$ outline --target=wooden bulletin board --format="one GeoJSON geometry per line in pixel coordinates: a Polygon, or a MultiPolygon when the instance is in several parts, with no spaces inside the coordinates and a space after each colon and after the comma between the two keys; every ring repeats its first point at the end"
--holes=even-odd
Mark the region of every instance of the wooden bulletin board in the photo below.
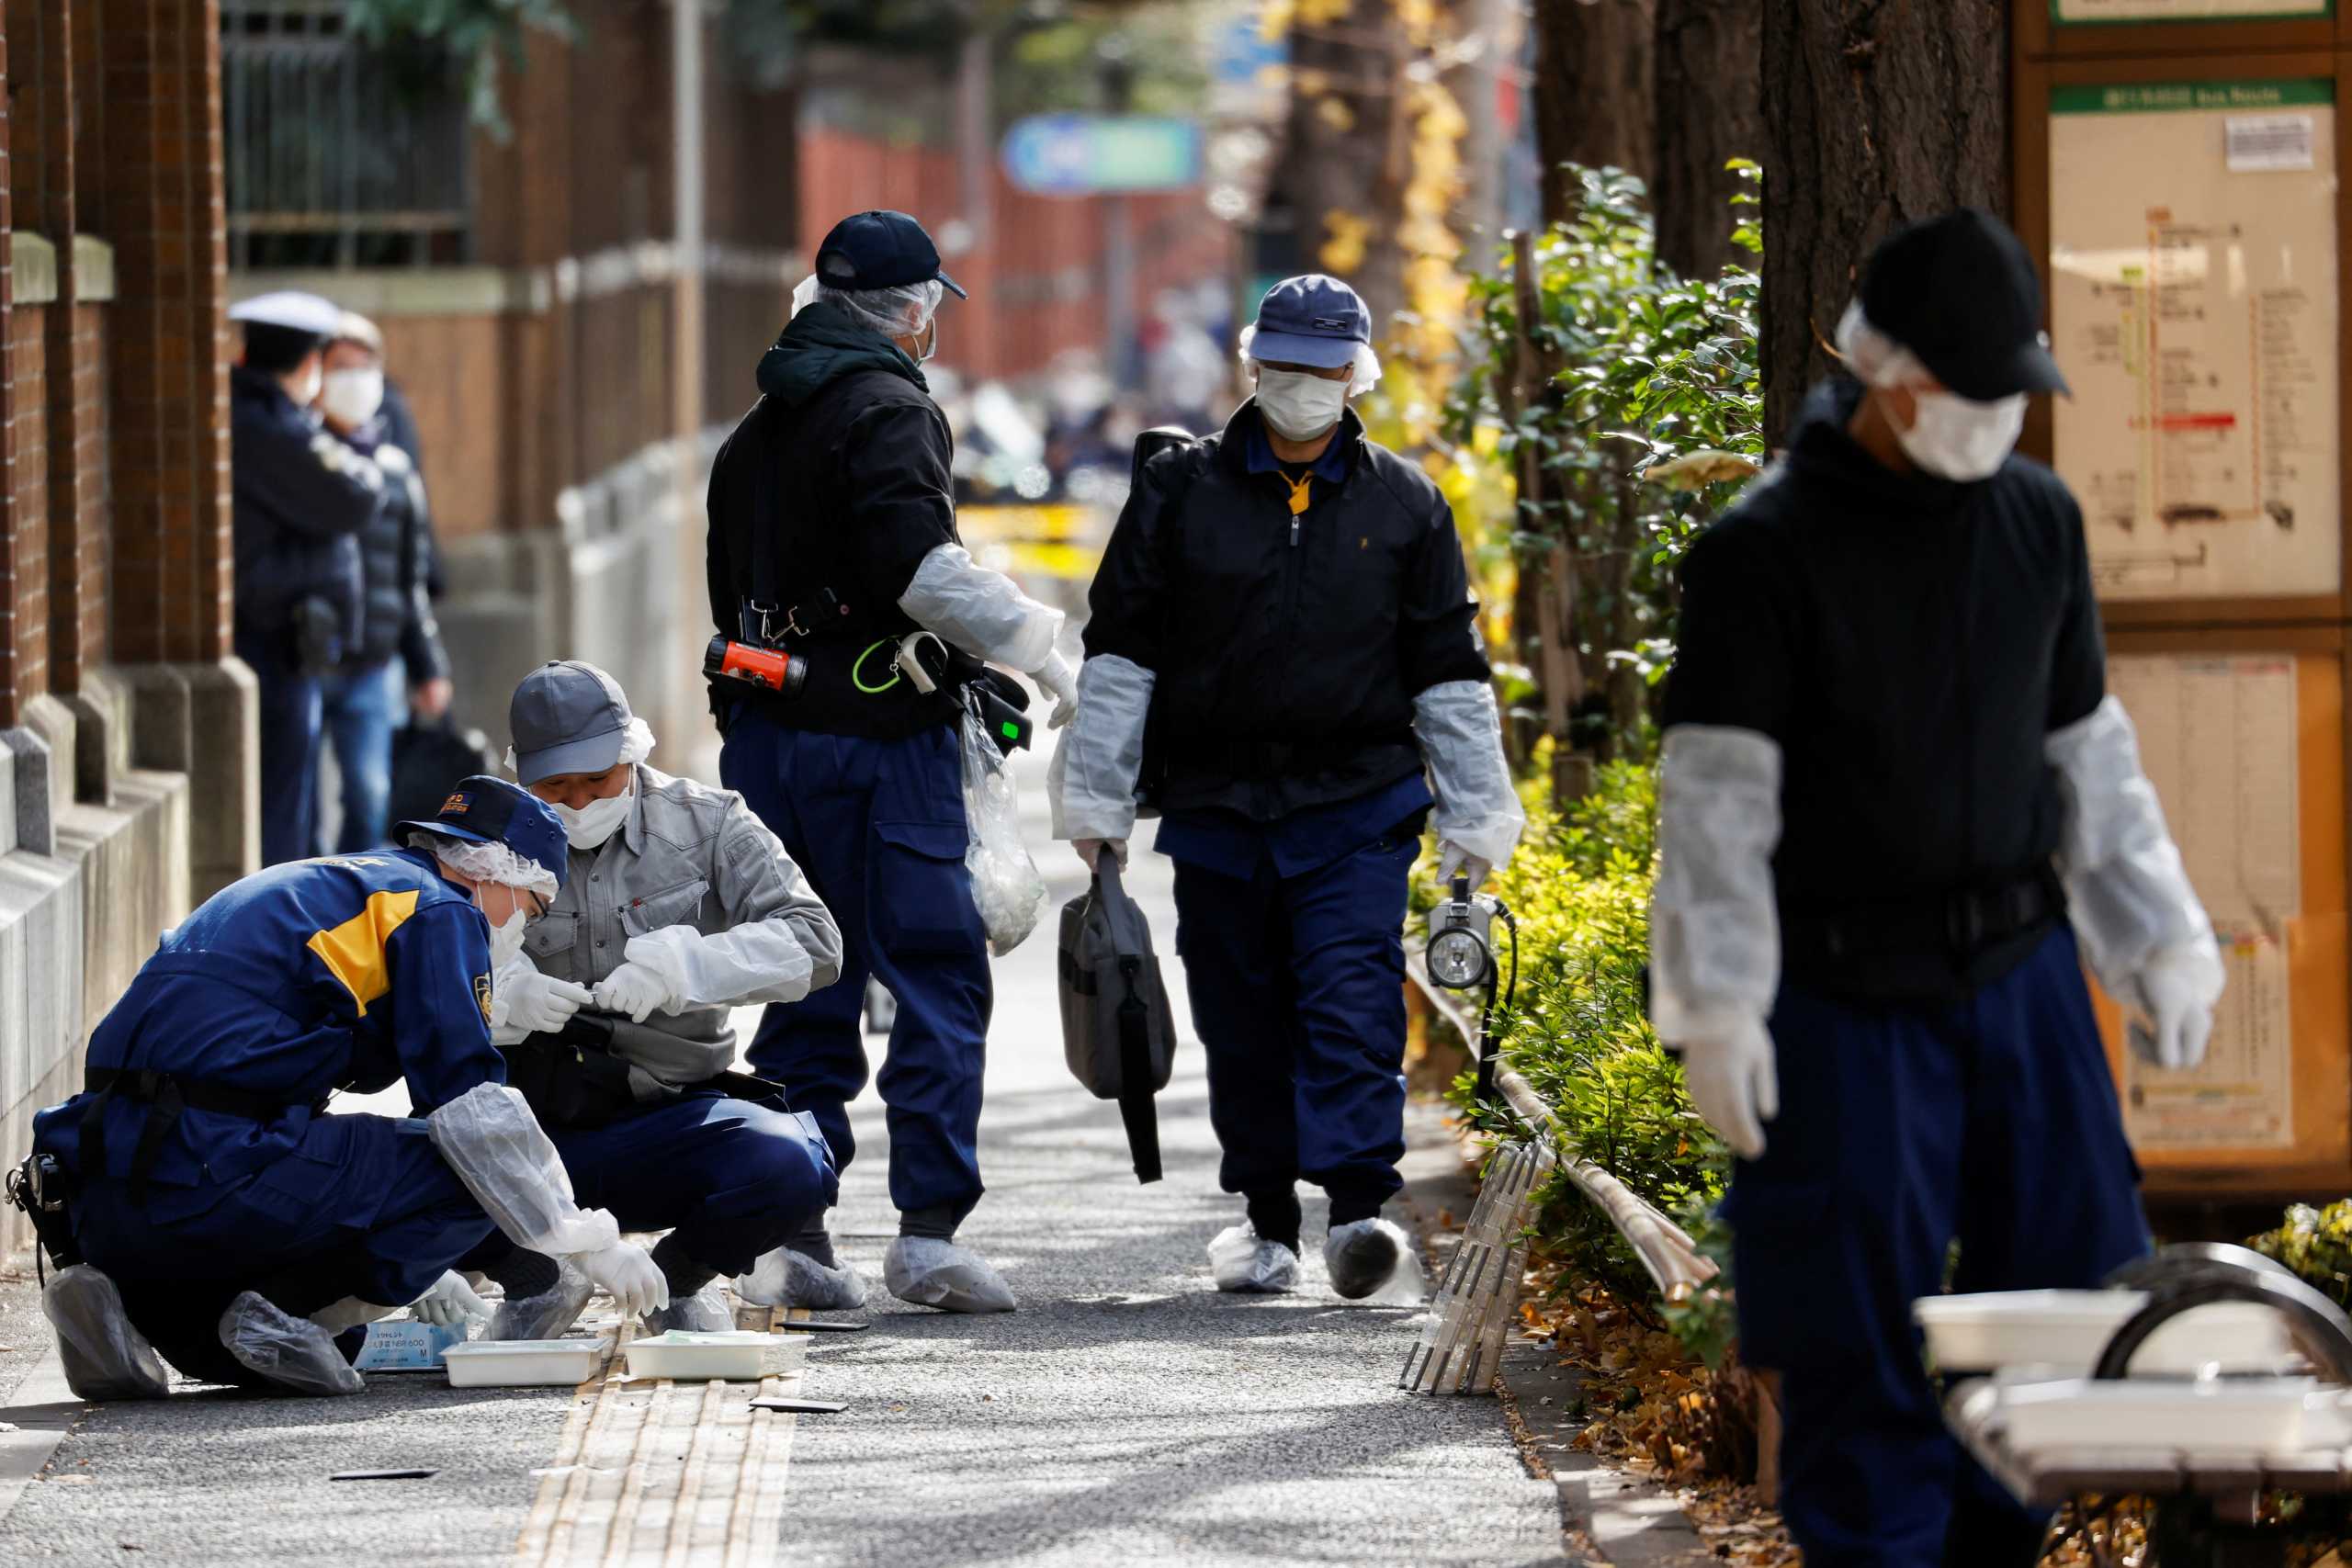
{"type": "Polygon", "coordinates": [[[2012,0],[2013,211],[2018,232],[2042,265],[2052,345],[2075,397],[2035,400],[2024,448],[2055,467],[2081,500],[2109,644],[2111,682],[2142,730],[2145,763],[2224,944],[2231,976],[2208,1066],[2190,1075],[2154,1074],[2128,1058],[2117,1009],[2099,998],[2127,1122],[2154,1194],[2335,1198],[2352,1192],[2352,842],[2345,706],[2352,624],[2352,17],[2342,0],[2012,0]]]}

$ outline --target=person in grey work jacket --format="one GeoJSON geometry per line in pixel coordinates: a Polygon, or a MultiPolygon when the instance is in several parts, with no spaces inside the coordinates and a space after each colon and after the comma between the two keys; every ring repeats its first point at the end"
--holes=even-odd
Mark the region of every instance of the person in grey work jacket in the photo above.
{"type": "Polygon", "coordinates": [[[1408,875],[1433,802],[1444,875],[1464,869],[1475,885],[1513,852],[1523,819],[1501,751],[1499,721],[1451,509],[1421,469],[1370,440],[1347,403],[1378,378],[1368,310],[1345,283],[1312,275],[1275,285],[1239,345],[1256,389],[1218,434],[1159,454],[1145,465],[1091,587],[1077,716],[1055,757],[1050,782],[1056,829],[1092,867],[1104,852],[1125,861],[1142,785],[1164,818],[1155,843],[1176,863],[1177,941],[1209,1070],[1211,1120],[1223,1151],[1222,1187],[1245,1198],[1248,1219],[1211,1243],[1212,1273],[1220,1291],[1287,1292],[1298,1281],[1302,1176],[1329,1195],[1325,1265],[1339,1295],[1363,1299],[1410,1271],[1410,1249],[1381,1207],[1401,1186],[1405,972],[1401,941],[1408,875]]]}
{"type": "MultiPolygon", "coordinates": [[[[780,1248],[834,1200],[834,1162],[812,1117],[789,1111],[777,1086],[734,1073],[733,1007],[797,1000],[839,976],[842,944],[838,926],[782,846],[736,795],[647,767],[654,738],[609,674],[583,661],[556,661],[524,678],[511,701],[512,764],[525,788],[554,807],[570,841],[570,878],[494,987],[492,1037],[561,1153],[583,1201],[611,1208],[628,1230],[672,1230],[653,1251],[670,1291],[670,1307],[647,1318],[649,1330],[732,1328],[718,1279],[735,1275],[747,1300],[777,1305],[794,1298],[780,1248]]],[[[568,1271],[548,1291],[503,1308],[492,1337],[543,1337],[560,1333],[586,1303],[585,1281],[568,1271]]],[[[812,1280],[799,1280],[798,1300],[810,1298],[812,1280]]]]}

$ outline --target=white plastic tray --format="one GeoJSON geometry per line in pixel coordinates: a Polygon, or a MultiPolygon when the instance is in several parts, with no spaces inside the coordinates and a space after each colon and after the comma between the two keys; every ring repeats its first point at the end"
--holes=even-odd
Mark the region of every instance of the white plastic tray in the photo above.
{"type": "Polygon", "coordinates": [[[453,1346],[442,1353],[450,1386],[574,1386],[594,1375],[607,1359],[613,1341],[605,1337],[473,1342],[453,1346]]]}
{"type": "Polygon", "coordinates": [[[751,1331],[700,1332],[672,1329],[661,1335],[633,1339],[625,1347],[630,1377],[683,1380],[755,1380],[762,1376],[766,1355],[773,1349],[789,1343],[787,1337],[751,1331]]]}
{"type": "Polygon", "coordinates": [[[2222,1453],[2279,1454],[2314,1449],[2337,1449],[2352,1440],[2352,1415],[2343,1390],[2324,1390],[2304,1378],[2253,1378],[2229,1380],[2099,1382],[2085,1379],[2003,1384],[1996,1393],[2009,1447],[2020,1452],[2071,1447],[2176,1450],[2208,1455],[2222,1453]]]}
{"type": "MultiPolygon", "coordinates": [[[[2033,1365],[2061,1375],[2088,1375],[2110,1337],[2146,1303],[2145,1293],[2131,1291],[2035,1291],[1931,1297],[1914,1303],[1914,1316],[1926,1333],[1929,1354],[1939,1372],[1972,1372],[2033,1365]]],[[[2271,1373],[2294,1365],[2296,1355],[2284,1323],[2276,1310],[2258,1303],[2220,1303],[2193,1309],[2171,1320],[2148,1339],[2132,1363],[2135,1376],[2194,1376],[2211,1365],[2226,1373],[2271,1373]]]]}

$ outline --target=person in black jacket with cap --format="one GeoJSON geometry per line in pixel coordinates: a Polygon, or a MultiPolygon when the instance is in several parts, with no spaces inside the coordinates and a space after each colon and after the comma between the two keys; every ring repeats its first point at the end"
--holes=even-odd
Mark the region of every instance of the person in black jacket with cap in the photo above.
{"type": "Polygon", "coordinates": [[[1743,1358],[1782,1375],[1781,1509],[1811,1568],[2021,1568],[2038,1559],[2044,1519],[2020,1507],[1947,1436],[1910,1317],[1912,1302],[1939,1292],[1956,1241],[1959,1291],[2093,1286],[2149,1247],[2132,1159],[2081,966],[2140,1018],[2133,1044],[2160,1067],[2188,1068],[2201,1056],[2222,980],[2217,944],[2139,763],[2129,718],[2104,688],[2104,653],[2079,511],[2054,474],[2013,452],[2030,394],[2065,389],[2041,331],[2041,291],[2030,256],[1996,218],[1965,209],[1898,231],[1877,251],[1838,337],[1851,378],[1815,389],[1784,457],[1685,558],[1680,649],[1667,692],[1652,942],[1652,1021],[1683,1056],[1693,1102],[1739,1156],[1728,1199],[1743,1358]]]}
{"type": "MultiPolygon", "coordinates": [[[[842,1169],[855,1154],[847,1108],[867,1080],[860,1010],[868,976],[879,977],[899,1005],[878,1084],[890,1114],[890,1191],[901,1223],[885,1260],[886,1284],[900,1299],[949,1311],[1009,1311],[1015,1298],[994,1269],[954,1235],[982,1193],[977,1146],[985,1037],[992,1000],[988,943],[965,863],[968,837],[958,735],[961,685],[981,676],[982,660],[1031,675],[1056,698],[1053,724],[1066,723],[1076,705],[1075,675],[1054,648],[1064,617],[972,560],[956,534],[949,430],[921,370],[939,344],[938,304],[955,287],[923,228],[905,213],[870,211],[842,220],[819,246],[815,274],[795,291],[795,314],[758,366],[761,398],[720,450],[709,489],[708,591],[719,635],[805,660],[806,683],[789,694],[725,679],[713,687],[724,733],[720,777],[782,840],[841,925],[845,948],[840,980],[797,1003],[770,1005],[747,1055],[758,1075],[787,1085],[793,1105],[816,1116],[842,1169]]],[[[800,1279],[832,1280],[839,1293],[795,1304],[849,1307],[864,1298],[818,1222],[792,1243],[800,1279]]]]}
{"type": "Polygon", "coordinates": [[[230,375],[234,539],[235,652],[255,673],[259,689],[262,858],[266,866],[311,855],[322,715],[321,678],[338,669],[357,634],[363,588],[358,535],[379,519],[389,489],[380,468],[322,427],[311,409],[322,387],[322,348],[340,328],[341,311],[316,295],[284,290],[241,302],[229,314],[243,326],[243,355],[230,375]]]}
{"type": "Polygon", "coordinates": [[[1209,1069],[1211,1119],[1223,1151],[1221,1186],[1245,1199],[1248,1217],[1210,1244],[1212,1276],[1225,1292],[1288,1292],[1298,1281],[1303,1177],[1329,1195],[1325,1265],[1340,1295],[1363,1299],[1414,1272],[1409,1243],[1380,1210],[1402,1184],[1405,1029],[1401,932],[1422,825],[1434,804],[1443,879],[1462,870],[1476,886],[1514,850],[1523,819],[1501,751],[1499,720],[1451,508],[1421,468],[1369,439],[1347,402],[1378,379],[1368,310],[1345,283],[1316,274],[1276,284],[1239,344],[1255,391],[1218,434],[1153,456],[1122,513],[1091,592],[1079,717],[1056,752],[1050,782],[1056,831],[1093,867],[1104,852],[1125,862],[1142,789],[1163,818],[1155,846],[1177,863],[1178,943],[1209,1069]]]}

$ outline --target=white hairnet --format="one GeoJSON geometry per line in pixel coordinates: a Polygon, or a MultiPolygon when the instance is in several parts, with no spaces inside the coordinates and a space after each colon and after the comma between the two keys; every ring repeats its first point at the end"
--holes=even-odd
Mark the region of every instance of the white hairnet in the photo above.
{"type": "Polygon", "coordinates": [[[1864,386],[1886,388],[1934,380],[1932,374],[1910,350],[1869,321],[1858,299],[1848,306],[1836,331],[1835,347],[1838,355],[1864,386]]]}
{"type": "MultiPolygon", "coordinates": [[[[656,745],[656,739],[644,720],[632,716],[625,729],[622,748],[615,765],[635,765],[644,762],[650,755],[656,745]]],[[[517,758],[514,749],[510,742],[503,758],[504,767],[511,773],[518,772],[517,758]]]]}
{"type": "MultiPolygon", "coordinates": [[[[1353,372],[1349,384],[1349,397],[1353,398],[1366,394],[1377,384],[1382,375],[1382,365],[1375,350],[1368,344],[1360,344],[1355,346],[1353,372]]],[[[1238,341],[1238,355],[1245,364],[1254,363],[1254,357],[1250,352],[1257,330],[1256,323],[1242,327],[1238,341]]]]}
{"type": "Polygon", "coordinates": [[[447,839],[440,835],[418,830],[408,834],[408,847],[430,852],[446,868],[472,879],[534,892],[551,902],[560,890],[554,874],[533,860],[526,859],[506,844],[496,842],[475,843],[447,839]]]}
{"type": "Polygon", "coordinates": [[[795,288],[791,311],[796,316],[811,302],[825,301],[840,306],[858,323],[886,337],[920,334],[928,327],[946,290],[938,279],[865,290],[843,290],[826,286],[812,273],[795,288]],[[910,309],[918,312],[909,325],[910,309]]]}

